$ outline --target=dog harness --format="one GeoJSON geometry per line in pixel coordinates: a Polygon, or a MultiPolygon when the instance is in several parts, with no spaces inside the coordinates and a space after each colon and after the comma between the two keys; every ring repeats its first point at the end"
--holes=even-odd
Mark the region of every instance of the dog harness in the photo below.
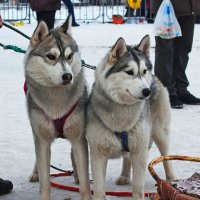
{"type": "Polygon", "coordinates": [[[77,107],[78,101],[72,106],[72,107],[69,111],[69,112],[65,114],[62,118],[60,118],[53,120],[54,125],[56,130],[59,134],[57,138],[65,138],[63,134],[63,130],[65,121],[68,119],[75,109],[77,107]]]}
{"type": "MultiPolygon", "coordinates": [[[[64,115],[63,117],[56,119],[52,119],[54,124],[54,126],[56,130],[58,133],[57,139],[58,138],[65,138],[63,134],[63,130],[65,121],[67,120],[76,108],[78,103],[78,100],[72,107],[69,111],[69,112],[64,115]]],[[[26,96],[26,94],[28,89],[26,81],[25,80],[24,86],[24,90],[26,96]]],[[[45,115],[45,116],[49,118],[43,110],[43,109],[40,108],[40,109],[45,115]]]]}
{"type": "Polygon", "coordinates": [[[122,151],[129,152],[130,152],[128,145],[128,133],[125,131],[121,131],[123,132],[115,132],[116,136],[121,140],[122,147],[122,151]]]}

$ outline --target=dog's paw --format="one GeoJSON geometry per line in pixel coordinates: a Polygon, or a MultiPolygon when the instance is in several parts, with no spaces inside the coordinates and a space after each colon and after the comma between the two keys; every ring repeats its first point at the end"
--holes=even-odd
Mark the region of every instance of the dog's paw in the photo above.
{"type": "Polygon", "coordinates": [[[83,192],[81,195],[81,200],[93,200],[91,194],[91,192],[89,191],[87,192],[83,192]]]}
{"type": "Polygon", "coordinates": [[[29,182],[38,182],[39,181],[39,177],[38,173],[33,173],[35,174],[31,174],[29,178],[29,182]]]}
{"type": "Polygon", "coordinates": [[[77,174],[74,174],[74,179],[76,184],[79,184],[79,179],[77,174]]]}
{"type": "Polygon", "coordinates": [[[115,183],[117,184],[115,185],[125,185],[130,184],[130,178],[129,177],[121,176],[120,177],[116,179],[115,183]]]}

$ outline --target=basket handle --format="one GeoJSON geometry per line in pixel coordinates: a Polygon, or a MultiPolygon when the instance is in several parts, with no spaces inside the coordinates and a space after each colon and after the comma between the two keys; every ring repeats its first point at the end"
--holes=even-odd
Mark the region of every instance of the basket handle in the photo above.
{"type": "Polygon", "coordinates": [[[153,166],[160,162],[166,161],[169,160],[178,160],[187,161],[200,162],[200,157],[195,157],[185,156],[172,155],[168,156],[161,156],[151,161],[148,166],[148,169],[152,176],[155,180],[157,182],[161,181],[161,178],[158,176],[153,168],[153,166]]]}

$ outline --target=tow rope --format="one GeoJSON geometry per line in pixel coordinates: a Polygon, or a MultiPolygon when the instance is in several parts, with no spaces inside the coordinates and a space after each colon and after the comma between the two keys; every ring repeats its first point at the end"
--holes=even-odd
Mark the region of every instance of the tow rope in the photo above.
{"type": "Polygon", "coordinates": [[[1,43],[0,42],[0,46],[4,48],[5,50],[8,49],[12,50],[16,52],[22,53],[26,53],[26,51],[16,46],[12,45],[5,45],[1,43]]]}
{"type": "MultiPolygon", "coordinates": [[[[0,42],[0,46],[4,48],[6,50],[7,49],[12,50],[19,53],[24,53],[25,55],[26,51],[16,46],[12,45],[5,45],[1,43],[0,42]]],[[[93,65],[86,64],[84,60],[81,60],[82,67],[86,67],[93,70],[96,70],[96,66],[91,66],[93,65]]]]}
{"type": "Polygon", "coordinates": [[[27,39],[31,40],[30,39],[30,37],[25,34],[17,29],[11,26],[4,22],[2,23],[3,25],[4,26],[16,32],[21,35],[27,39]]]}
{"type": "MultiPolygon", "coordinates": [[[[1,46],[5,49],[9,49],[14,51],[17,52],[22,53],[26,53],[26,51],[16,46],[12,45],[5,45],[1,43],[0,42],[0,46],[1,46]]],[[[16,32],[24,37],[29,40],[32,38],[30,37],[17,29],[4,22],[2,23],[3,25],[4,26],[16,32]]],[[[81,60],[82,66],[85,67],[89,68],[90,69],[96,70],[96,66],[92,66],[88,64],[86,64],[84,60],[81,60]]]]}
{"type": "MultiPolygon", "coordinates": [[[[51,181],[50,183],[52,187],[56,187],[56,188],[70,191],[75,192],[79,192],[80,190],[80,188],[78,187],[65,185],[61,184],[51,181]]],[[[116,191],[108,191],[104,193],[109,196],[124,197],[130,197],[132,196],[132,192],[116,191]]],[[[144,197],[147,197],[152,200],[160,200],[158,193],[152,192],[145,192],[144,195],[144,197]]],[[[73,171],[67,171],[63,173],[52,174],[50,175],[52,178],[59,177],[71,176],[73,175],[73,171]]],[[[93,190],[91,190],[92,195],[93,194],[93,190]]]]}

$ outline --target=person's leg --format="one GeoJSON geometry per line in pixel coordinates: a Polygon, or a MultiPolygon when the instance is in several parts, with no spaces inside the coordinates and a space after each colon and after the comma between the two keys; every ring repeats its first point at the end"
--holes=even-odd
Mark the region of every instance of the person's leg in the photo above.
{"type": "Polygon", "coordinates": [[[45,21],[49,29],[49,30],[54,28],[55,18],[56,11],[38,11],[40,12],[36,12],[38,24],[41,20],[45,21]]]}
{"type": "Polygon", "coordinates": [[[179,37],[175,38],[174,43],[175,43],[174,58],[174,73],[173,73],[175,81],[176,81],[176,86],[178,95],[181,95],[186,93],[187,91],[187,87],[189,86],[189,82],[186,75],[186,68],[188,63],[189,57],[189,53],[191,52],[193,40],[194,26],[195,19],[194,16],[183,16],[177,18],[179,22],[182,32],[182,37],[179,37]]]}
{"type": "Polygon", "coordinates": [[[72,16],[72,26],[78,26],[80,25],[76,23],[75,15],[74,12],[74,8],[72,3],[71,0],[63,0],[64,4],[66,5],[68,9],[68,13],[72,16]]]}
{"type": "Polygon", "coordinates": [[[160,37],[155,37],[156,42],[155,53],[155,63],[154,70],[155,74],[166,88],[167,88],[169,93],[171,106],[173,108],[183,108],[183,106],[182,102],[179,101],[176,95],[175,85],[173,77],[173,65],[174,45],[174,39],[164,39],[160,37]]]}
{"type": "Polygon", "coordinates": [[[142,0],[141,5],[140,11],[140,15],[141,17],[145,17],[146,13],[146,0],[142,0]]]}
{"type": "Polygon", "coordinates": [[[183,103],[190,104],[200,104],[200,99],[197,98],[190,94],[187,88],[189,86],[189,82],[187,78],[186,71],[187,66],[189,58],[189,53],[191,52],[192,48],[194,31],[195,17],[191,15],[192,16],[185,16],[179,17],[177,18],[181,28],[182,32],[182,37],[179,37],[175,39],[174,64],[174,71],[173,76],[175,80],[176,84],[177,94],[179,98],[183,103]]]}
{"type": "Polygon", "coordinates": [[[174,40],[172,39],[164,39],[160,37],[155,37],[156,42],[155,53],[155,63],[154,70],[155,74],[163,84],[168,89],[169,95],[175,95],[176,93],[174,86],[173,79],[172,81],[173,75],[173,54],[174,40]]]}
{"type": "Polygon", "coordinates": [[[196,18],[195,22],[196,24],[200,24],[200,15],[197,15],[196,18]]]}
{"type": "Polygon", "coordinates": [[[134,17],[134,10],[127,5],[126,10],[124,17],[134,17]]]}

